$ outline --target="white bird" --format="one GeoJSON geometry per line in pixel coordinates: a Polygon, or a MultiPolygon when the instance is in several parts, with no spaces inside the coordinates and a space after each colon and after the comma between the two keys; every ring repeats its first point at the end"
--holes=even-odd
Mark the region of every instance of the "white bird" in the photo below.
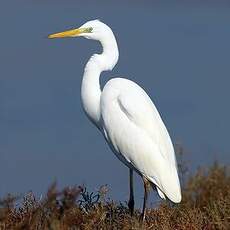
{"type": "Polygon", "coordinates": [[[145,220],[146,208],[146,203],[148,195],[149,185],[155,186],[159,195],[163,200],[167,198],[176,203],[181,202],[181,192],[177,169],[177,165],[173,146],[167,130],[154,104],[144,90],[134,82],[124,78],[114,78],[108,81],[102,91],[99,82],[100,75],[102,71],[112,70],[118,61],[119,53],[115,37],[110,27],[98,20],[93,20],[85,23],[79,28],[49,35],[49,38],[78,37],[82,36],[88,39],[98,40],[102,44],[103,52],[100,54],[94,54],[89,60],[85,68],[81,88],[81,97],[84,110],[89,119],[94,123],[101,132],[112,150],[115,154],[125,165],[129,167],[130,175],[130,198],[128,204],[132,216],[134,209],[133,178],[133,170],[137,172],[142,178],[144,183],[144,198],[142,214],[142,220],[145,220]]]}

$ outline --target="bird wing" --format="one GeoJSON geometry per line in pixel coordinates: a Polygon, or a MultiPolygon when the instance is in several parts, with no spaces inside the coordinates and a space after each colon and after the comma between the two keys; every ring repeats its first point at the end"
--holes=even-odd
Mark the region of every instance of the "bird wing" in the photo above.
{"type": "Polygon", "coordinates": [[[105,87],[102,94],[102,116],[104,123],[104,128],[109,142],[119,159],[125,163],[122,159],[122,157],[138,171],[152,182],[157,185],[158,194],[163,198],[164,197],[163,192],[170,199],[175,202],[179,202],[181,198],[180,191],[180,186],[178,177],[174,150],[169,135],[159,114],[152,101],[142,88],[133,82],[126,80],[118,80],[110,82],[105,87]]]}
{"type": "Polygon", "coordinates": [[[117,99],[121,110],[126,114],[127,118],[141,129],[146,132],[146,133],[159,148],[159,153],[169,162],[174,166],[176,165],[175,155],[171,139],[165,126],[162,120],[160,115],[152,101],[142,88],[136,85],[135,90],[130,90],[130,92],[124,91],[121,92],[117,99]]]}

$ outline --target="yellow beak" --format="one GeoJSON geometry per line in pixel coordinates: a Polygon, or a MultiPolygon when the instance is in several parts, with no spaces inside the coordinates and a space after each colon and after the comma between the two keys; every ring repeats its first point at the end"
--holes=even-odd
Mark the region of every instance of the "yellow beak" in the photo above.
{"type": "Polygon", "coordinates": [[[87,31],[85,31],[86,29],[84,28],[80,28],[76,29],[73,29],[57,33],[52,34],[47,37],[51,39],[54,38],[59,38],[70,37],[74,37],[78,36],[83,33],[87,31]]]}

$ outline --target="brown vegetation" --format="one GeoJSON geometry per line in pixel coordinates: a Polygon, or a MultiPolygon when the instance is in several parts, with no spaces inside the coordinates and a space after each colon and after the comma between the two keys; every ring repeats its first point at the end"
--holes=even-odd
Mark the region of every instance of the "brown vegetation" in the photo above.
{"type": "Polygon", "coordinates": [[[55,184],[50,187],[45,198],[38,201],[32,193],[28,193],[21,199],[9,195],[0,201],[0,229],[53,229],[57,230],[78,229],[165,229],[230,229],[230,180],[228,168],[216,163],[208,169],[201,169],[197,170],[196,174],[187,179],[187,183],[183,186],[183,201],[178,205],[174,205],[169,202],[162,202],[158,208],[148,209],[145,223],[141,225],[139,221],[140,210],[136,210],[133,218],[130,217],[127,205],[110,201],[105,198],[105,186],[97,194],[89,193],[85,188],[79,187],[66,188],[62,191],[58,192],[55,184]]]}

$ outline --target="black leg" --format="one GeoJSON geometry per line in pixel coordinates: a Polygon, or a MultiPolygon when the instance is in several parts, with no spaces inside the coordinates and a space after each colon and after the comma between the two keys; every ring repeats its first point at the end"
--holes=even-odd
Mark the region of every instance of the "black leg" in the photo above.
{"type": "Polygon", "coordinates": [[[141,221],[144,222],[146,214],[146,206],[148,197],[148,193],[150,188],[148,187],[150,187],[149,183],[147,179],[143,177],[142,180],[143,178],[144,188],[144,196],[143,207],[141,217],[141,221]]]}
{"type": "Polygon", "coordinates": [[[130,192],[130,196],[129,200],[128,205],[131,215],[132,216],[133,216],[134,210],[134,198],[133,183],[133,170],[131,169],[129,169],[129,182],[130,192]]]}

